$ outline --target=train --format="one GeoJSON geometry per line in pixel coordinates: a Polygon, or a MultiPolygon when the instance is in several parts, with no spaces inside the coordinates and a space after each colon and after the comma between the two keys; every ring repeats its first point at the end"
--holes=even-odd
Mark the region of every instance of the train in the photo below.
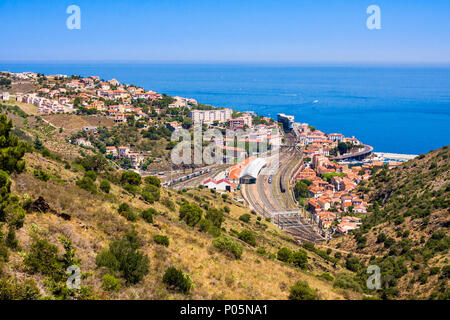
{"type": "Polygon", "coordinates": [[[209,173],[213,170],[210,168],[202,170],[190,174],[185,176],[180,177],[164,183],[162,184],[164,187],[168,187],[175,184],[185,181],[198,176],[208,173],[209,173]]]}

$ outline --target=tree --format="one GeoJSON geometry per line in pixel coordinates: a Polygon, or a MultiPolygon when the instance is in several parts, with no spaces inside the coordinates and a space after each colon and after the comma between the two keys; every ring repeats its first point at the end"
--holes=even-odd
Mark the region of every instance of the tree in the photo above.
{"type": "Polygon", "coordinates": [[[167,268],[165,273],[163,277],[163,283],[165,283],[170,289],[174,290],[179,291],[187,295],[192,287],[192,282],[190,278],[187,274],[185,274],[180,270],[179,270],[174,267],[171,267],[167,268]]]}
{"type": "Polygon", "coordinates": [[[243,231],[239,233],[238,238],[243,241],[252,246],[256,246],[256,240],[254,235],[251,231],[247,230],[243,230],[243,231]]]}
{"type": "Polygon", "coordinates": [[[298,181],[294,187],[294,193],[297,199],[298,198],[308,198],[309,194],[309,192],[308,185],[305,183],[301,181],[298,181]]]}
{"type": "Polygon", "coordinates": [[[96,260],[97,267],[107,267],[111,273],[120,272],[122,276],[128,284],[135,284],[142,280],[145,275],[149,272],[149,260],[147,256],[137,250],[140,246],[139,239],[135,233],[127,233],[122,239],[113,241],[109,246],[109,248],[104,250],[97,255],[96,260]]]}
{"type": "Polygon", "coordinates": [[[97,154],[98,155],[87,156],[80,158],[77,159],[76,162],[82,165],[86,171],[90,171],[91,170],[96,172],[100,172],[104,170],[105,169],[107,165],[107,161],[104,157],[103,155],[97,154]]]}
{"type": "Polygon", "coordinates": [[[100,188],[103,192],[108,193],[110,192],[111,186],[109,182],[110,181],[104,180],[102,180],[100,184],[100,188]]]}
{"type": "Polygon", "coordinates": [[[316,291],[311,288],[310,287],[307,282],[301,281],[297,281],[290,289],[289,300],[318,300],[318,297],[316,291]]]}
{"type": "Polygon", "coordinates": [[[294,265],[302,269],[306,269],[308,265],[308,257],[307,253],[303,250],[299,250],[295,252],[294,252],[292,256],[292,261],[294,265]]]}
{"type": "Polygon", "coordinates": [[[25,163],[22,159],[25,153],[30,150],[29,145],[25,143],[20,141],[17,136],[13,135],[11,131],[13,127],[12,121],[7,119],[6,115],[2,114],[0,116],[0,170],[2,170],[9,174],[16,172],[17,173],[21,173],[25,167],[25,163]]]}
{"type": "Polygon", "coordinates": [[[153,215],[156,215],[157,213],[157,212],[154,208],[150,208],[148,209],[143,211],[141,214],[142,219],[148,223],[153,223],[153,215]]]}
{"type": "Polygon", "coordinates": [[[121,177],[121,181],[122,185],[129,184],[137,186],[139,186],[141,183],[142,182],[141,177],[138,173],[131,171],[126,171],[122,173],[121,177]]]}
{"type": "Polygon", "coordinates": [[[186,117],[184,118],[183,119],[182,126],[184,129],[188,129],[192,126],[193,122],[191,118],[186,117]]]}
{"type": "Polygon", "coordinates": [[[292,258],[292,252],[289,248],[285,247],[284,247],[280,249],[279,250],[277,253],[277,259],[284,262],[290,262],[292,258]]]}
{"type": "Polygon", "coordinates": [[[160,179],[154,176],[149,176],[144,179],[144,183],[152,185],[158,188],[162,187],[161,186],[161,182],[160,179]]]}
{"type": "Polygon", "coordinates": [[[15,250],[19,249],[19,244],[18,240],[16,236],[15,229],[11,226],[10,225],[7,236],[5,240],[5,244],[10,248],[13,250],[15,250]]]}
{"type": "Polygon", "coordinates": [[[54,245],[50,244],[47,240],[43,239],[36,239],[32,244],[29,252],[25,258],[24,263],[31,273],[35,273],[38,272],[44,275],[50,276],[54,278],[59,275],[61,268],[58,256],[58,248],[54,245]]]}
{"type": "Polygon", "coordinates": [[[179,219],[185,221],[186,224],[192,227],[193,227],[199,222],[202,217],[202,213],[203,213],[200,207],[195,204],[189,204],[187,201],[180,206],[179,213],[179,219]]]}
{"type": "Polygon", "coordinates": [[[239,219],[240,220],[246,223],[249,223],[251,218],[252,217],[248,214],[244,214],[240,216],[239,219]]]}

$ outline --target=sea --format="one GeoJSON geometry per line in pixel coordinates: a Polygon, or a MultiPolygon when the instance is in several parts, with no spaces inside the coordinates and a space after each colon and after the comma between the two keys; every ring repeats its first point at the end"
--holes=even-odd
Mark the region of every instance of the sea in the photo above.
{"type": "Polygon", "coordinates": [[[230,63],[169,63],[129,62],[0,62],[0,71],[22,72],[29,71],[47,74],[59,74],[88,76],[97,75],[106,80],[114,78],[123,83],[141,86],[148,90],[195,99],[200,103],[221,107],[228,107],[241,111],[254,111],[259,114],[276,118],[277,113],[294,114],[296,122],[305,122],[327,133],[341,133],[349,137],[354,136],[366,144],[372,145],[377,152],[408,154],[420,154],[450,144],[450,66],[398,65],[314,65],[230,63]]]}

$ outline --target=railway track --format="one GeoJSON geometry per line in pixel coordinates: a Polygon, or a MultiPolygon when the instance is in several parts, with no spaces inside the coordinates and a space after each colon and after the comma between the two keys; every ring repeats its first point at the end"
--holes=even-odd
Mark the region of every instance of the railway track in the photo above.
{"type": "Polygon", "coordinates": [[[297,154],[295,148],[289,148],[280,157],[281,168],[277,173],[272,176],[272,184],[268,184],[269,176],[264,175],[260,175],[257,180],[255,185],[243,185],[243,193],[244,197],[252,208],[259,214],[265,217],[270,217],[289,234],[291,234],[297,241],[316,242],[324,240],[317,232],[314,228],[306,219],[299,216],[289,217],[280,215],[275,217],[271,214],[275,212],[301,210],[292,198],[294,196],[287,190],[283,194],[280,189],[280,181],[284,178],[287,184],[289,178],[290,170],[295,167],[297,154]]]}

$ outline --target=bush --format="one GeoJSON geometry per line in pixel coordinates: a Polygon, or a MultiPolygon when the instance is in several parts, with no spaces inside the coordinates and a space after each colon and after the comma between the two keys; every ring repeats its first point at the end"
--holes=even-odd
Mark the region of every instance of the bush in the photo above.
{"type": "Polygon", "coordinates": [[[84,176],[89,178],[93,181],[95,182],[97,178],[97,174],[93,171],[90,170],[90,171],[85,172],[85,175],[84,176]]]}
{"type": "Polygon", "coordinates": [[[361,267],[361,263],[359,259],[356,257],[351,257],[346,260],[346,268],[351,271],[356,272],[358,272],[361,267]]]}
{"type": "Polygon", "coordinates": [[[246,223],[249,223],[251,218],[252,217],[248,214],[244,214],[240,216],[239,219],[240,220],[246,223]]]}
{"type": "Polygon", "coordinates": [[[231,254],[236,259],[240,259],[242,255],[243,250],[241,245],[237,242],[228,237],[224,236],[221,236],[213,240],[213,246],[219,250],[219,251],[231,254]]]}
{"type": "Polygon", "coordinates": [[[208,232],[212,226],[210,221],[204,218],[200,220],[197,226],[201,232],[208,232]]]}
{"type": "Polygon", "coordinates": [[[148,202],[152,203],[155,201],[159,201],[160,197],[160,191],[157,186],[152,185],[148,185],[144,187],[141,194],[142,194],[143,199],[148,202]]]}
{"type": "Polygon", "coordinates": [[[289,248],[285,247],[279,249],[277,253],[277,259],[284,262],[290,262],[292,258],[292,252],[289,248]]]}
{"type": "Polygon", "coordinates": [[[211,222],[215,227],[220,228],[224,220],[224,217],[223,212],[217,209],[212,208],[207,211],[205,218],[211,222]]]}
{"type": "MultiPolygon", "coordinates": [[[[0,240],[0,264],[1,266],[1,262],[7,262],[9,257],[9,254],[8,249],[0,240]]],[[[0,272],[1,274],[1,269],[0,272]]]]}
{"type": "Polygon", "coordinates": [[[106,267],[112,272],[121,272],[121,274],[128,284],[135,284],[142,280],[145,275],[149,272],[149,260],[147,256],[137,250],[139,246],[139,239],[134,231],[133,233],[127,233],[122,239],[111,242],[108,249],[105,249],[98,254],[96,258],[96,264],[100,267],[106,267]]]}
{"type": "Polygon", "coordinates": [[[14,228],[10,226],[5,242],[6,245],[13,250],[15,250],[19,249],[19,244],[18,240],[16,236],[15,230],[14,228]]]}
{"type": "Polygon", "coordinates": [[[137,216],[135,213],[127,203],[121,203],[118,209],[119,214],[123,216],[129,221],[135,222],[137,220],[137,216]]]}
{"type": "MultiPolygon", "coordinates": [[[[17,197],[14,201],[15,196],[11,196],[10,199],[10,204],[4,209],[5,219],[7,223],[11,226],[16,227],[14,228],[19,229],[23,226],[25,219],[25,215],[26,215],[25,211],[20,204],[17,197]]],[[[0,214],[1,216],[1,211],[0,214]]]]}
{"type": "Polygon", "coordinates": [[[292,261],[294,265],[302,269],[306,269],[308,265],[308,256],[306,252],[302,250],[297,250],[299,251],[294,252],[292,256],[292,261]]]}
{"type": "Polygon", "coordinates": [[[142,182],[141,177],[139,174],[133,171],[126,171],[122,173],[121,178],[120,180],[122,185],[130,184],[135,186],[139,186],[141,183],[142,182]]]}
{"type": "Polygon", "coordinates": [[[120,290],[121,286],[119,279],[118,279],[112,275],[108,274],[105,274],[102,278],[102,288],[107,291],[114,291],[116,292],[120,290]]]}
{"type": "Polygon", "coordinates": [[[108,193],[110,192],[111,186],[109,182],[110,181],[104,180],[102,180],[100,184],[100,188],[103,192],[108,193]]]}
{"type": "Polygon", "coordinates": [[[180,206],[179,213],[179,219],[185,221],[185,223],[189,226],[193,227],[201,220],[202,216],[202,211],[200,207],[198,205],[185,202],[180,206]]]}
{"type": "Polygon", "coordinates": [[[333,276],[329,275],[331,274],[325,273],[323,273],[318,276],[318,277],[326,280],[330,282],[332,282],[334,280],[333,276]]]}
{"type": "Polygon", "coordinates": [[[98,191],[97,190],[96,186],[91,178],[87,177],[83,177],[83,178],[77,181],[76,184],[78,186],[83,189],[88,191],[94,194],[98,191]]]}
{"type": "Polygon", "coordinates": [[[238,238],[243,241],[252,246],[256,246],[256,242],[254,234],[251,231],[247,230],[243,230],[240,234],[239,232],[238,238]]]}
{"type": "Polygon", "coordinates": [[[174,267],[168,267],[163,277],[163,282],[167,285],[169,289],[175,290],[181,292],[185,294],[188,294],[193,285],[193,284],[190,278],[187,274],[185,274],[180,270],[179,270],[174,267]]]}
{"type": "Polygon", "coordinates": [[[38,300],[41,296],[40,292],[36,284],[33,279],[28,279],[20,283],[14,278],[0,278],[0,301],[11,300],[38,300]]]}
{"type": "Polygon", "coordinates": [[[153,238],[153,239],[157,244],[162,245],[168,247],[169,245],[169,238],[167,236],[161,235],[155,235],[153,238]]]}
{"type": "Polygon", "coordinates": [[[260,248],[257,249],[256,252],[261,255],[265,255],[267,253],[265,249],[265,248],[260,247],[260,248]]]}
{"type": "Polygon", "coordinates": [[[29,252],[25,258],[24,263],[31,273],[35,273],[38,272],[48,276],[54,277],[58,276],[61,266],[59,262],[58,253],[58,248],[54,245],[50,244],[47,240],[43,239],[36,239],[32,244],[29,252]]]}
{"type": "Polygon", "coordinates": [[[309,287],[308,283],[303,281],[298,281],[297,283],[290,288],[289,300],[318,300],[318,297],[316,291],[309,287]]]}
{"type": "Polygon", "coordinates": [[[360,285],[357,280],[355,280],[352,276],[344,274],[339,274],[333,284],[334,287],[339,287],[345,289],[350,289],[357,292],[362,292],[361,286],[360,285]]]}
{"type": "Polygon", "coordinates": [[[157,215],[157,211],[153,208],[149,208],[149,209],[142,211],[141,215],[142,219],[148,223],[153,223],[153,215],[157,215]]]}
{"type": "Polygon", "coordinates": [[[160,179],[154,176],[149,176],[145,178],[144,181],[147,184],[152,185],[158,188],[159,188],[161,187],[161,183],[160,179]]]}
{"type": "Polygon", "coordinates": [[[42,170],[36,170],[36,168],[33,172],[33,175],[38,179],[45,182],[49,180],[50,179],[50,175],[44,171],[42,170]]]}
{"type": "Polygon", "coordinates": [[[230,208],[228,206],[224,206],[223,210],[225,211],[223,212],[230,213],[230,208]]]}

